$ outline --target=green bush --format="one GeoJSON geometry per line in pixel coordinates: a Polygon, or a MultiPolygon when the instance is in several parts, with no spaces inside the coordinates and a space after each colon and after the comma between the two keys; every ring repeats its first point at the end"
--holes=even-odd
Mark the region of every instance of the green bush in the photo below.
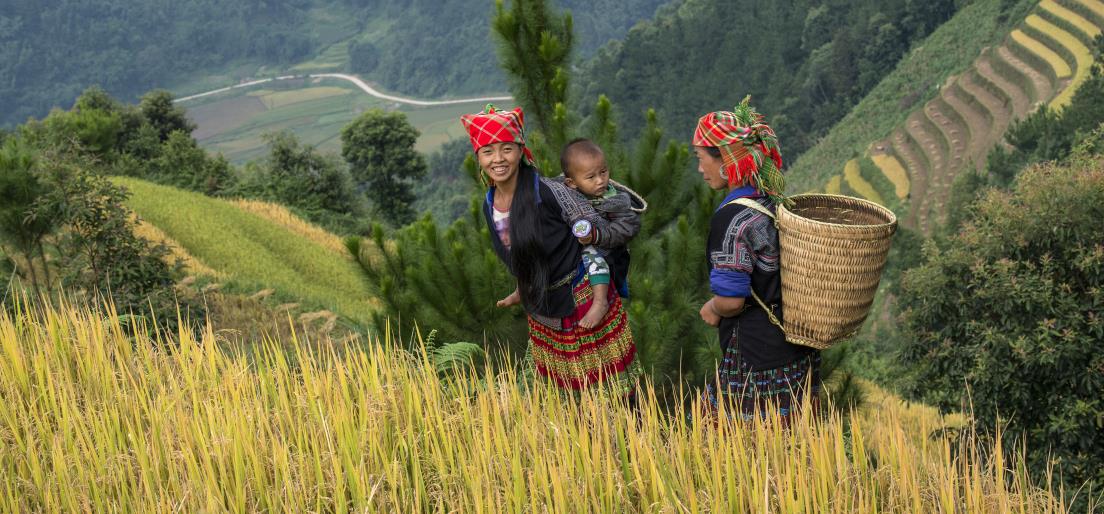
{"type": "Polygon", "coordinates": [[[1064,478],[1067,491],[1074,491],[1087,481],[1095,485],[1090,494],[1097,495],[1104,482],[1104,397],[1104,314],[1104,240],[1104,158],[1075,155],[1067,165],[1046,164],[1031,168],[1018,177],[1011,192],[991,190],[976,203],[962,228],[942,244],[925,246],[925,263],[905,274],[901,301],[905,334],[900,363],[910,372],[902,384],[908,394],[950,410],[970,403],[977,420],[991,429],[1003,425],[1006,439],[1024,437],[1035,477],[1046,473],[1048,457],[1055,458],[1055,475],[1064,478]]]}

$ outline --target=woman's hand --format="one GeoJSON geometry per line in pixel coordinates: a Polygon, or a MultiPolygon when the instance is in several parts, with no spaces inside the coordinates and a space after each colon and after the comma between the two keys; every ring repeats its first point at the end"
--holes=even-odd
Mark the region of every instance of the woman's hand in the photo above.
{"type": "Polygon", "coordinates": [[[496,307],[505,308],[517,305],[521,303],[520,294],[516,288],[511,294],[496,303],[496,307]]]}
{"type": "Polygon", "coordinates": [[[714,309],[712,303],[713,299],[708,300],[710,301],[705,302],[701,308],[699,313],[703,321],[707,324],[714,327],[719,325],[721,318],[714,309]]]}

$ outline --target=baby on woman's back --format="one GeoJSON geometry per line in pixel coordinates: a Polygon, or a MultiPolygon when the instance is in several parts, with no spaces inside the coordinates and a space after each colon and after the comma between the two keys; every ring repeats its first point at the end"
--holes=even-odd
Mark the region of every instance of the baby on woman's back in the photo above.
{"type": "Polygon", "coordinates": [[[590,140],[580,138],[569,142],[561,152],[561,165],[565,185],[583,196],[601,216],[610,222],[607,232],[600,233],[586,221],[577,221],[573,227],[576,236],[584,246],[582,260],[588,272],[591,285],[594,293],[592,305],[579,324],[582,328],[592,328],[599,325],[609,308],[610,294],[609,288],[612,283],[622,298],[628,299],[629,294],[627,276],[630,258],[627,244],[640,230],[640,215],[646,208],[646,203],[632,190],[611,180],[605,154],[597,144],[590,140]]]}

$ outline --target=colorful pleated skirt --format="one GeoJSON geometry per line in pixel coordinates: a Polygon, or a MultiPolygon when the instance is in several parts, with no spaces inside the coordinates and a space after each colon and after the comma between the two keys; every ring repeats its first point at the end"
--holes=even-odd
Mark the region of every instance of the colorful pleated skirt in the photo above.
{"type": "Polygon", "coordinates": [[[580,328],[578,323],[586,314],[591,306],[593,294],[588,275],[582,272],[572,285],[576,309],[572,315],[559,319],[539,319],[533,316],[529,317],[530,350],[537,373],[564,389],[577,391],[600,385],[607,387],[609,392],[630,396],[634,391],[640,368],[636,358],[636,350],[625,309],[614,287],[609,287],[609,309],[600,323],[592,329],[580,328]]]}
{"type": "Polygon", "coordinates": [[[714,385],[706,385],[706,398],[716,409],[718,401],[725,401],[731,416],[750,422],[757,416],[767,419],[777,416],[783,426],[787,426],[808,399],[808,406],[816,410],[819,405],[821,356],[819,351],[814,351],[789,363],[775,368],[755,370],[745,361],[741,359],[737,342],[733,339],[728,346],[718,370],[719,396],[714,385]]]}

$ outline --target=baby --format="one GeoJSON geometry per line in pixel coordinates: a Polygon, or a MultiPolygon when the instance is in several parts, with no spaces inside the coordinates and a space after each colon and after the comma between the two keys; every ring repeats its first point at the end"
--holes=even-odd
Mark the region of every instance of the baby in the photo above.
{"type": "Polygon", "coordinates": [[[609,286],[612,281],[624,299],[628,297],[627,276],[629,264],[628,241],[638,233],[640,226],[640,213],[646,209],[646,204],[635,192],[610,180],[608,167],[604,153],[598,145],[587,139],[575,139],[566,145],[561,153],[561,165],[566,186],[582,194],[593,206],[597,212],[609,221],[609,233],[596,234],[588,222],[579,220],[573,227],[575,234],[584,246],[582,260],[588,271],[593,292],[593,304],[578,325],[583,328],[593,328],[599,324],[609,309],[609,286]]]}

